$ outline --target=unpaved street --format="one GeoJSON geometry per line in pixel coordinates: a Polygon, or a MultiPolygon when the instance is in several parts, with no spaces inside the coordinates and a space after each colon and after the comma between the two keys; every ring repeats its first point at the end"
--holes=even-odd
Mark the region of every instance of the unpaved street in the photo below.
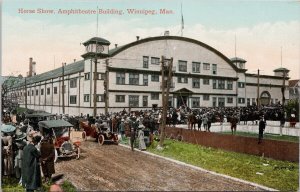
{"type": "Polygon", "coordinates": [[[261,189],[242,183],[186,167],[163,159],[150,156],[137,151],[132,152],[130,149],[120,146],[114,145],[106,145],[100,146],[95,142],[91,140],[83,142],[81,146],[82,154],[79,160],[72,159],[68,160],[60,161],[56,164],[56,172],[65,174],[66,179],[70,181],[76,186],[78,190],[88,190],[109,191],[113,190],[132,191],[150,191],[160,191],[164,190],[171,191],[203,191],[212,190],[217,191],[224,190],[228,191],[239,190],[256,191],[261,189]]]}

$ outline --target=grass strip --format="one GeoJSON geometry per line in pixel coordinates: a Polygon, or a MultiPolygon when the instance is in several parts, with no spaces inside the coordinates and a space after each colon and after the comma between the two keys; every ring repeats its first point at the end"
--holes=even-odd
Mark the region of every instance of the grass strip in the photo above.
{"type": "Polygon", "coordinates": [[[155,142],[146,150],[158,155],[167,157],[187,163],[196,166],[219,173],[256,183],[275,189],[287,191],[297,191],[299,184],[299,164],[285,161],[281,161],[250,155],[226,151],[208,147],[204,147],[182,142],[170,140],[165,140],[165,147],[162,151],[156,150],[157,142],[155,142]]]}
{"type": "MultiPolygon", "coordinates": [[[[265,133],[264,135],[264,139],[277,140],[282,141],[286,141],[299,143],[299,138],[298,136],[294,136],[284,135],[281,136],[278,134],[265,133]]],[[[258,133],[245,132],[237,131],[236,134],[237,135],[239,136],[252,137],[258,138],[258,133]]],[[[225,132],[221,132],[219,133],[226,134],[231,134],[231,131],[223,131],[225,132]]]]}

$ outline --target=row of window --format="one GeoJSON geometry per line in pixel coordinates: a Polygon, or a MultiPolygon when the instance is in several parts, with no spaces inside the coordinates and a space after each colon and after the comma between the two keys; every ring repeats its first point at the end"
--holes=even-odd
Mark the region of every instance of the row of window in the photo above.
{"type": "MultiPolygon", "coordinates": [[[[149,68],[149,61],[151,61],[151,64],[158,65],[160,64],[160,58],[156,57],[143,56],[143,68],[149,68]]],[[[207,71],[211,69],[212,67],[212,74],[215,75],[217,74],[217,64],[203,63],[202,64],[203,67],[202,67],[204,71],[207,71]]],[[[187,72],[187,61],[179,60],[178,61],[178,71],[183,72],[187,72]]],[[[200,73],[201,71],[201,62],[192,62],[192,72],[195,73],[200,73]]],[[[166,59],[167,62],[170,60],[166,59]]]]}
{"type": "MultiPolygon", "coordinates": [[[[27,90],[27,96],[34,96],[34,90],[31,90],[31,95],[29,90],[28,92],[27,90]]],[[[56,94],[57,94],[57,87],[53,87],[53,93],[56,94]]],[[[51,89],[52,88],[47,88],[47,95],[50,95],[51,89]]],[[[39,95],[39,90],[35,90],[35,95],[39,95]]],[[[41,91],[41,95],[44,95],[44,90],[42,87],[41,91]]]]}

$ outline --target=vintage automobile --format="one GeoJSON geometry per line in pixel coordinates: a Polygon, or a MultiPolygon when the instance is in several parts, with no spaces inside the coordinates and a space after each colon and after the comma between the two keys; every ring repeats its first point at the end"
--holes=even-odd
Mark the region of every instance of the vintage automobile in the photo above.
{"type": "Polygon", "coordinates": [[[112,142],[116,144],[118,144],[119,140],[118,135],[108,130],[108,127],[103,124],[100,125],[98,129],[95,125],[88,125],[88,122],[81,121],[80,124],[80,128],[84,129],[83,130],[82,135],[83,140],[85,140],[86,141],[88,136],[89,136],[96,139],[97,142],[101,145],[105,144],[103,143],[106,142],[112,142]]]}
{"type": "Polygon", "coordinates": [[[54,116],[56,115],[42,111],[37,111],[35,112],[26,114],[25,116],[29,121],[29,125],[31,125],[32,126],[34,130],[38,130],[39,126],[38,128],[38,122],[41,121],[50,120],[54,119],[54,116]]]}
{"type": "Polygon", "coordinates": [[[54,145],[56,150],[57,158],[70,157],[74,157],[79,160],[80,154],[80,150],[79,145],[80,147],[80,141],[72,142],[70,136],[70,128],[74,126],[73,125],[66,121],[62,120],[50,120],[46,121],[40,121],[38,124],[42,135],[45,136],[47,135],[53,138],[54,138],[54,145]]]}

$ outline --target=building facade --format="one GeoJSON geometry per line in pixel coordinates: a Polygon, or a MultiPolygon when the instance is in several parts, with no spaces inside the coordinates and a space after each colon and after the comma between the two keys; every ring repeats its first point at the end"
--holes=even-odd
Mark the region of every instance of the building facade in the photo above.
{"type": "MultiPolygon", "coordinates": [[[[161,72],[162,62],[162,56],[166,57],[164,65],[168,65],[172,58],[173,63],[171,89],[170,87],[169,106],[177,108],[183,105],[190,108],[211,107],[231,107],[252,105],[258,102],[265,105],[282,101],[282,88],[288,85],[288,70],[285,69],[283,73],[274,70],[275,75],[271,76],[247,73],[245,60],[237,57],[230,59],[214,48],[199,41],[185,37],[171,36],[159,36],[136,40],[128,44],[110,49],[109,41],[96,37],[89,40],[84,43],[86,49],[82,56],[83,60],[69,64],[51,71],[25,78],[19,83],[10,89],[10,93],[18,96],[21,108],[26,106],[31,109],[42,110],[52,113],[77,115],[84,114],[102,113],[106,110],[111,111],[120,111],[124,109],[138,110],[156,107],[161,107],[162,99],[161,88],[162,76],[161,72]]],[[[288,90],[284,89],[285,99],[289,97],[288,90]]]]}

